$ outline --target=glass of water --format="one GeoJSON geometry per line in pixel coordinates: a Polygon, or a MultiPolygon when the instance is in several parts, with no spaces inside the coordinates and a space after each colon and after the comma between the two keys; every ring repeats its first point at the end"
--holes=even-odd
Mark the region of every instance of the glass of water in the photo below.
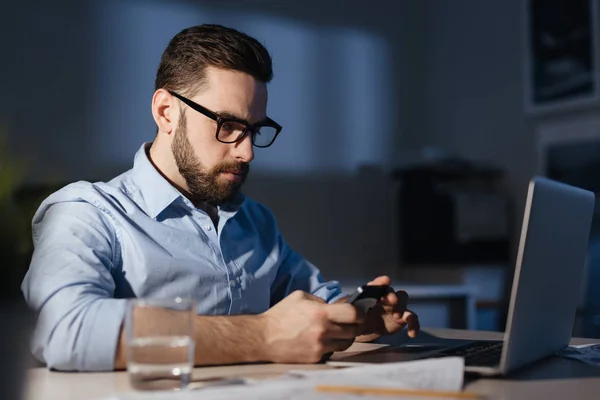
{"type": "Polygon", "coordinates": [[[184,389],[188,386],[194,363],[194,319],[197,314],[196,303],[188,299],[176,298],[174,299],[134,299],[129,301],[125,323],[126,327],[127,349],[127,368],[132,386],[139,390],[177,390],[184,389]]]}

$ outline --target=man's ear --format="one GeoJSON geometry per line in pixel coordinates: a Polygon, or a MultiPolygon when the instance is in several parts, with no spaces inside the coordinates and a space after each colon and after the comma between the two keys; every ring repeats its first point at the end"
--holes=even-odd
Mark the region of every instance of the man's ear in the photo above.
{"type": "Polygon", "coordinates": [[[175,100],[171,94],[166,90],[161,88],[155,91],[152,100],[152,114],[159,131],[169,134],[173,131],[177,117],[177,113],[175,105],[175,100]]]}

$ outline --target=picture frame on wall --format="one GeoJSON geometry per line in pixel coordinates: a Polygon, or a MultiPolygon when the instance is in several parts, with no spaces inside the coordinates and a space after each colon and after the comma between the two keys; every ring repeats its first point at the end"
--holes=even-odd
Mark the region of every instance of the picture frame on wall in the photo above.
{"type": "Polygon", "coordinates": [[[596,0],[525,0],[525,8],[525,94],[526,112],[531,113],[548,112],[574,108],[591,104],[600,100],[600,78],[597,53],[598,39],[598,9],[596,0]]]}

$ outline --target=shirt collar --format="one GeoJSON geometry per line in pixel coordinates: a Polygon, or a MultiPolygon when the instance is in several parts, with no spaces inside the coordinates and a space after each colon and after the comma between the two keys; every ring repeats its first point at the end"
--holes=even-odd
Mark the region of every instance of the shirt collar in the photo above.
{"type": "MultiPolygon", "coordinates": [[[[178,199],[182,199],[183,203],[191,208],[195,208],[191,202],[186,198],[168,181],[164,177],[156,168],[149,159],[148,154],[152,142],[147,142],[142,145],[135,155],[133,168],[136,178],[135,180],[145,203],[145,209],[147,213],[151,218],[155,218],[171,204],[178,199]]],[[[240,191],[230,202],[224,204],[219,207],[219,213],[223,212],[235,214],[243,204],[246,198],[240,191]]]]}
{"type": "Polygon", "coordinates": [[[135,182],[139,189],[144,201],[146,211],[151,218],[155,218],[166,208],[182,195],[175,187],[174,187],[162,176],[151,162],[148,156],[148,152],[152,142],[142,144],[139,150],[135,153],[133,170],[135,174],[135,182]]]}

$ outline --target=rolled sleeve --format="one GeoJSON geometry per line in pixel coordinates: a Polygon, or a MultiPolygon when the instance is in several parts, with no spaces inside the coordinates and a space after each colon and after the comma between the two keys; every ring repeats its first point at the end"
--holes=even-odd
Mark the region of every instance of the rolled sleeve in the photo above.
{"type": "Polygon", "coordinates": [[[34,252],[30,267],[21,286],[28,305],[38,312],[38,319],[32,342],[32,354],[51,369],[83,371],[102,371],[114,369],[115,353],[126,305],[126,300],[113,298],[115,286],[111,273],[118,252],[116,233],[108,218],[93,205],[83,202],[65,202],[51,205],[43,204],[34,217],[33,226],[34,252]]]}

